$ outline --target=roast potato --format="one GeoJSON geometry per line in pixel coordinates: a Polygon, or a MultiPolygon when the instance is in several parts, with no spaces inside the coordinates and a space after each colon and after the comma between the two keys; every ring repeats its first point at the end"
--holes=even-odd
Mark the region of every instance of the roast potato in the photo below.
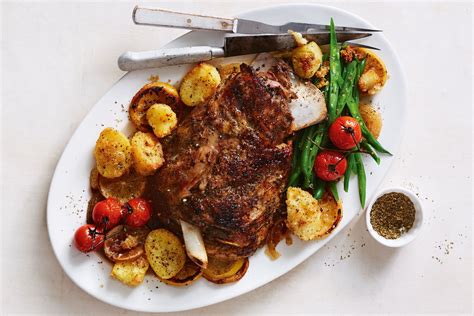
{"type": "Polygon", "coordinates": [[[103,177],[99,177],[99,189],[101,194],[106,198],[113,197],[117,199],[122,203],[125,203],[130,200],[134,198],[140,197],[144,193],[146,186],[146,180],[144,177],[132,172],[121,177],[112,179],[108,179],[103,177]]]}
{"type": "Polygon", "coordinates": [[[331,195],[325,194],[321,200],[317,200],[308,192],[296,187],[289,187],[287,191],[287,197],[286,201],[287,209],[287,226],[296,236],[303,240],[308,240],[321,239],[329,235],[334,229],[340,221],[342,217],[342,206],[340,202],[336,202],[331,195]]]}
{"type": "Polygon", "coordinates": [[[228,283],[235,282],[241,279],[245,274],[248,268],[249,264],[248,258],[241,259],[234,261],[226,261],[214,258],[209,258],[208,268],[203,271],[203,276],[209,281],[218,284],[223,284],[228,283]]]}
{"type": "Polygon", "coordinates": [[[205,103],[214,95],[221,80],[220,74],[214,66],[206,63],[199,63],[185,75],[181,83],[179,94],[183,103],[189,106],[197,106],[205,103]]]}
{"type": "Polygon", "coordinates": [[[163,229],[157,229],[150,232],[146,238],[145,247],[146,256],[153,270],[160,279],[169,279],[177,275],[185,265],[186,259],[186,255],[184,247],[179,238],[167,230],[163,229]]]}
{"type": "Polygon", "coordinates": [[[168,105],[164,104],[153,104],[148,110],[146,115],[149,125],[151,126],[156,137],[161,138],[169,135],[176,128],[177,124],[177,117],[175,113],[168,105]]]}
{"type": "Polygon", "coordinates": [[[159,168],[163,165],[164,161],[162,147],[159,141],[153,133],[147,133],[139,131],[132,136],[131,142],[131,148],[134,168],[137,173],[143,176],[147,176],[152,174],[159,168]]]}
{"type": "Polygon", "coordinates": [[[129,169],[132,163],[131,148],[130,142],[126,136],[120,132],[112,128],[106,128],[101,133],[96,143],[95,152],[94,152],[97,165],[97,169],[100,174],[101,175],[106,178],[116,178],[125,174],[129,169]]]}
{"type": "Polygon", "coordinates": [[[314,76],[314,75],[321,65],[322,61],[322,54],[321,50],[318,45],[314,42],[310,42],[306,44],[293,49],[291,59],[294,71],[300,78],[308,79],[314,76]]]}
{"type": "Polygon", "coordinates": [[[154,104],[160,103],[165,104],[172,108],[175,113],[180,111],[181,104],[178,92],[175,87],[167,83],[161,82],[152,82],[144,86],[136,93],[131,102],[129,108],[129,116],[131,121],[140,131],[151,132],[152,128],[148,123],[146,116],[148,109],[154,104]]]}
{"type": "Polygon", "coordinates": [[[185,264],[183,268],[179,271],[177,275],[169,279],[162,279],[160,280],[169,285],[178,286],[186,286],[191,284],[197,280],[201,277],[203,273],[202,269],[193,262],[188,259],[185,264]]]}
{"type": "Polygon", "coordinates": [[[149,267],[148,261],[142,256],[141,256],[136,259],[132,261],[116,262],[113,267],[111,274],[112,277],[125,284],[133,287],[138,285],[142,283],[149,267]]]}
{"type": "Polygon", "coordinates": [[[358,47],[354,47],[353,49],[358,57],[362,58],[366,56],[366,64],[364,69],[359,79],[358,83],[358,87],[361,93],[365,94],[372,95],[376,93],[381,90],[385,83],[387,79],[387,70],[385,65],[378,55],[371,50],[364,48],[358,47]]]}
{"type": "Polygon", "coordinates": [[[378,138],[380,134],[382,127],[382,118],[379,112],[375,109],[369,104],[360,104],[359,109],[360,113],[368,129],[372,134],[375,138],[378,138]]]}

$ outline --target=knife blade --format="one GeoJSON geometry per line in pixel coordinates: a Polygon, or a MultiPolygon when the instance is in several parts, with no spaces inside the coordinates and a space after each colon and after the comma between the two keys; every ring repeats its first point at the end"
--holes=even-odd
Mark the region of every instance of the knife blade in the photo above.
{"type": "MultiPolygon", "coordinates": [[[[294,48],[296,45],[294,38],[291,34],[280,34],[278,35],[267,35],[245,36],[226,36],[224,43],[224,56],[234,56],[282,50],[286,50],[294,48]]],[[[345,42],[352,40],[365,38],[373,35],[369,33],[340,32],[335,34],[338,42],[345,42]]],[[[330,37],[329,33],[308,33],[302,35],[309,41],[313,41],[320,45],[325,45],[330,43],[330,37]]]]}
{"type": "MultiPolygon", "coordinates": [[[[193,47],[173,48],[142,52],[127,52],[121,55],[118,60],[118,65],[121,70],[128,71],[142,69],[155,68],[174,65],[207,61],[219,57],[227,57],[291,49],[297,46],[291,34],[282,34],[278,35],[259,35],[255,36],[235,35],[229,35],[224,38],[223,47],[197,46],[193,47]]],[[[338,42],[342,42],[369,37],[373,34],[367,33],[341,32],[336,34],[338,42]]],[[[329,33],[308,33],[303,36],[310,41],[314,41],[319,45],[329,44],[329,33]]]]}
{"type": "MultiPolygon", "coordinates": [[[[290,22],[280,25],[272,25],[252,20],[236,18],[224,18],[177,12],[155,8],[148,8],[136,6],[133,11],[132,18],[135,24],[142,25],[159,26],[190,29],[213,30],[235,33],[248,34],[277,34],[286,33],[290,30],[298,32],[314,32],[329,31],[329,25],[290,22]]],[[[380,32],[380,30],[354,27],[338,26],[334,29],[338,32],[347,32],[351,31],[366,32],[380,32]]]]}

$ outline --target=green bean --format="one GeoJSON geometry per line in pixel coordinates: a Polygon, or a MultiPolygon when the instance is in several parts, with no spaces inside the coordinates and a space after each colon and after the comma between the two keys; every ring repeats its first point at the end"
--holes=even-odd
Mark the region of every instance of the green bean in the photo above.
{"type": "Polygon", "coordinates": [[[328,84],[324,87],[323,92],[325,99],[325,103],[328,104],[329,102],[329,84],[328,84]]]}
{"type": "Polygon", "coordinates": [[[355,59],[346,66],[347,71],[344,82],[339,95],[336,110],[336,118],[340,116],[346,104],[347,100],[353,92],[354,81],[356,76],[358,72],[358,63],[355,59]]]}
{"type": "Polygon", "coordinates": [[[354,153],[355,161],[355,163],[357,167],[358,185],[359,189],[359,195],[362,208],[365,208],[366,190],[366,176],[364,166],[362,161],[362,157],[360,153],[354,153]]]}
{"type": "Polygon", "coordinates": [[[354,168],[355,162],[354,158],[354,154],[349,154],[347,158],[347,162],[348,162],[346,171],[344,175],[344,191],[347,192],[348,192],[349,187],[349,183],[352,172],[354,168]]]}
{"type": "Polygon", "coordinates": [[[293,186],[297,186],[299,181],[298,182],[301,172],[300,164],[299,162],[300,158],[300,154],[299,145],[301,143],[302,135],[301,133],[298,133],[295,138],[294,144],[293,145],[293,149],[292,166],[291,173],[289,177],[288,183],[288,187],[293,186]]]}
{"type": "Polygon", "coordinates": [[[380,164],[380,158],[377,154],[373,147],[365,140],[362,140],[360,143],[361,148],[363,148],[374,160],[377,164],[380,164]]]}
{"type": "Polygon", "coordinates": [[[312,178],[310,177],[312,168],[309,165],[309,159],[310,153],[314,145],[312,141],[316,131],[316,126],[312,126],[306,129],[309,131],[304,136],[303,143],[304,143],[300,161],[300,167],[302,172],[304,176],[303,188],[311,187],[312,183],[312,178]],[[308,182],[308,177],[310,178],[308,182]]]}
{"type": "Polygon", "coordinates": [[[322,56],[322,62],[327,61],[329,59],[329,55],[326,53],[325,52],[322,56]]]}
{"type": "Polygon", "coordinates": [[[353,92],[353,96],[356,104],[358,105],[359,103],[359,95],[358,82],[361,75],[365,67],[366,62],[366,58],[365,58],[360,61],[357,61],[357,73],[354,79],[353,92]]]}
{"type": "Polygon", "coordinates": [[[336,181],[332,181],[328,183],[329,188],[333,196],[336,201],[339,201],[339,197],[337,187],[337,183],[336,181]]]}
{"type": "Polygon", "coordinates": [[[325,190],[326,182],[314,176],[314,183],[315,183],[313,191],[313,197],[318,200],[321,199],[325,190]]]}
{"type": "Polygon", "coordinates": [[[338,81],[341,80],[341,71],[340,54],[339,47],[337,41],[333,18],[331,18],[330,27],[330,54],[329,52],[330,68],[329,98],[328,111],[329,123],[333,122],[336,116],[336,111],[337,103],[339,92],[339,85],[338,81]]]}
{"type": "Polygon", "coordinates": [[[304,129],[298,132],[298,134],[300,138],[300,140],[298,145],[298,149],[301,151],[305,150],[304,149],[305,144],[306,146],[305,140],[307,140],[307,138],[310,132],[310,129],[308,128],[304,128],[304,129]]]}
{"type": "Polygon", "coordinates": [[[319,147],[323,138],[326,127],[325,123],[321,123],[315,127],[315,131],[310,140],[311,144],[311,148],[309,150],[305,159],[305,164],[302,164],[303,172],[304,176],[303,187],[308,188],[306,187],[311,187],[312,182],[313,184],[312,178],[314,162],[319,149],[319,147]]]}

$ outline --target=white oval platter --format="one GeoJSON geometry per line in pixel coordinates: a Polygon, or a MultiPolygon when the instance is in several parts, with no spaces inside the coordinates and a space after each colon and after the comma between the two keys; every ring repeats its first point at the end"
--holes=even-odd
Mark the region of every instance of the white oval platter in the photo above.
{"type": "MultiPolygon", "coordinates": [[[[88,183],[90,170],[94,164],[92,152],[99,133],[106,126],[114,127],[129,135],[133,130],[127,118],[128,103],[136,92],[146,83],[151,75],[158,75],[161,81],[169,81],[175,85],[191,66],[185,65],[131,72],[120,79],[100,100],[91,110],[72,136],[59,161],[51,185],[48,199],[47,214],[48,231],[54,252],[67,275],[83,290],[100,300],[119,307],[136,311],[157,312],[182,311],[214,304],[251,291],[275,279],[289,271],[320,249],[349,223],[360,210],[356,179],[351,179],[351,191],[347,195],[339,188],[344,207],[343,219],[337,228],[327,239],[311,242],[301,242],[297,239],[290,247],[282,243],[277,247],[282,256],[275,261],[270,260],[261,248],[250,260],[250,267],[244,278],[237,283],[225,285],[215,285],[203,279],[188,287],[174,287],[163,284],[150,273],[143,284],[135,288],[130,288],[109,277],[112,265],[93,252],[87,255],[76,250],[72,243],[73,235],[77,227],[85,223],[87,204],[90,195],[88,183]]],[[[362,43],[381,48],[379,54],[386,64],[390,77],[384,89],[374,98],[373,103],[381,109],[384,121],[384,126],[379,140],[396,155],[402,138],[406,104],[406,92],[405,79],[398,57],[383,34],[376,34],[362,43]]],[[[281,24],[289,21],[328,24],[331,16],[337,25],[341,25],[370,28],[375,27],[354,14],[328,6],[303,4],[299,5],[292,4],[269,7],[238,15],[243,18],[253,19],[272,24],[281,24]]],[[[384,156],[379,167],[367,156],[364,160],[368,177],[367,184],[367,201],[371,198],[395,158],[384,156]]],[[[219,32],[191,32],[170,43],[165,47],[180,47],[196,45],[211,45],[219,42],[219,32]]]]}

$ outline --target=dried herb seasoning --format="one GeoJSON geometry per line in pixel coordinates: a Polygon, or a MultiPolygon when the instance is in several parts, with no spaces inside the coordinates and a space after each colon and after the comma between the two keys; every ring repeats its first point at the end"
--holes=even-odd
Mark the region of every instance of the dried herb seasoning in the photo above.
{"type": "Polygon", "coordinates": [[[409,197],[402,193],[392,192],[383,195],[376,200],[372,207],[370,215],[370,222],[374,229],[380,235],[388,239],[396,239],[409,230],[413,226],[416,211],[413,203],[409,197]]]}

